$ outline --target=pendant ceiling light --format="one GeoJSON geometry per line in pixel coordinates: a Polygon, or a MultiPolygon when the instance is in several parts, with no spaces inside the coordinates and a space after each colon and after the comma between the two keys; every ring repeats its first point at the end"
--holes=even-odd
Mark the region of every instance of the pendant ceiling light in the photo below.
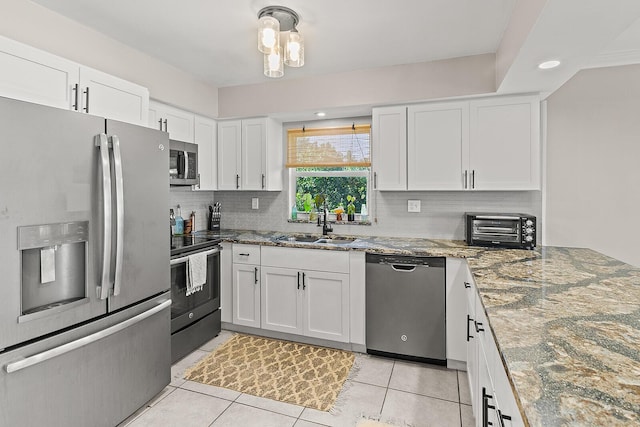
{"type": "Polygon", "coordinates": [[[268,77],[278,78],[284,76],[284,68],[283,64],[293,67],[300,67],[304,65],[304,40],[301,34],[297,31],[296,27],[299,22],[299,17],[296,12],[288,8],[280,6],[271,6],[261,9],[258,13],[259,22],[258,37],[258,50],[264,54],[264,74],[268,77]],[[284,47],[280,45],[280,32],[289,32],[283,36],[284,40],[284,47]]]}

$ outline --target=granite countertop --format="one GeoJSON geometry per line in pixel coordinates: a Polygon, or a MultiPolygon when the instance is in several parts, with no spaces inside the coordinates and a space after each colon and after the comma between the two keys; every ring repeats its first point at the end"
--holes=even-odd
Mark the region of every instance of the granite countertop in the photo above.
{"type": "Polygon", "coordinates": [[[294,243],[273,240],[286,233],[240,230],[222,230],[221,239],[241,243],[339,250],[360,250],[375,253],[414,254],[466,258],[475,280],[488,320],[526,422],[532,426],[618,426],[640,425],[640,269],[588,249],[552,247],[540,247],[533,250],[491,249],[468,246],[462,241],[380,237],[360,237],[349,245],[294,243]]]}

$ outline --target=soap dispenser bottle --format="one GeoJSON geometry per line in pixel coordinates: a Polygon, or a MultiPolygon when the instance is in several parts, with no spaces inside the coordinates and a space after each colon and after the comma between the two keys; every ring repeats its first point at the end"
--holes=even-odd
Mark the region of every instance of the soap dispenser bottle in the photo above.
{"type": "Polygon", "coordinates": [[[179,203],[177,206],[177,214],[175,218],[175,234],[179,235],[184,234],[184,220],[181,216],[181,209],[179,203]]]}

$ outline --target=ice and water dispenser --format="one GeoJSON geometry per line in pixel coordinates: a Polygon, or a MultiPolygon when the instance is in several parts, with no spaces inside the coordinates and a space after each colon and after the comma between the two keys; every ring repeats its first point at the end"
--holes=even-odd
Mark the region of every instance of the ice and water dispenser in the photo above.
{"type": "Polygon", "coordinates": [[[79,303],[87,297],[87,274],[89,222],[85,221],[18,227],[18,248],[21,252],[21,281],[22,291],[21,301],[22,321],[53,311],[58,307],[65,308],[79,303]]]}

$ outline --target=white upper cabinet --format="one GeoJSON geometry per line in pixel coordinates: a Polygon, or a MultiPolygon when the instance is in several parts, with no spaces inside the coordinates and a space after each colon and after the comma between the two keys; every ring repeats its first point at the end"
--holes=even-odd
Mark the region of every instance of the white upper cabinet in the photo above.
{"type": "Polygon", "coordinates": [[[377,190],[407,190],[407,107],[392,107],[374,108],[372,112],[372,158],[373,188],[377,190]]]}
{"type": "Polygon", "coordinates": [[[194,140],[198,147],[198,169],[200,176],[199,185],[195,187],[200,190],[217,190],[217,143],[216,145],[217,135],[216,123],[215,120],[195,115],[194,120],[194,140]]]}
{"type": "Polygon", "coordinates": [[[0,37],[0,65],[3,74],[0,83],[0,96],[3,96],[58,108],[68,109],[141,125],[146,125],[149,100],[148,89],[135,84],[6,38],[0,37]]]}
{"type": "Polygon", "coordinates": [[[183,110],[161,103],[152,100],[149,105],[148,114],[148,126],[157,129],[168,132],[171,139],[185,142],[194,143],[194,123],[195,117],[193,113],[183,110]]]}
{"type": "Polygon", "coordinates": [[[149,106],[149,93],[147,89],[138,85],[87,67],[80,67],[80,86],[82,105],[82,111],[91,114],[145,126],[147,121],[149,106]]]}
{"type": "Polygon", "coordinates": [[[278,191],[282,190],[283,180],[283,154],[282,125],[269,118],[257,118],[228,121],[222,121],[218,123],[218,189],[223,190],[261,190],[278,191]]]}
{"type": "Polygon", "coordinates": [[[470,101],[470,141],[469,168],[471,176],[470,186],[477,190],[536,190],[540,188],[540,110],[538,97],[523,96],[470,101]]]}
{"type": "Polygon", "coordinates": [[[235,190],[240,189],[241,151],[241,137],[242,125],[240,120],[232,121],[220,121],[218,124],[218,166],[217,170],[218,180],[218,190],[235,190]]]}
{"type": "Polygon", "coordinates": [[[467,101],[428,103],[406,107],[373,108],[373,167],[374,189],[387,190],[435,191],[442,190],[540,190],[540,121],[539,98],[535,96],[509,96],[467,101]]]}
{"type": "Polygon", "coordinates": [[[0,95],[6,97],[64,109],[72,109],[75,102],[75,95],[74,90],[79,80],[79,66],[75,63],[45,52],[0,36],[0,67],[2,71],[2,77],[0,81],[0,95]]]}
{"type": "Polygon", "coordinates": [[[467,102],[456,102],[454,103],[437,103],[412,106],[408,107],[407,158],[408,190],[463,190],[465,185],[463,161],[468,152],[469,130],[469,106],[467,102]]]}

